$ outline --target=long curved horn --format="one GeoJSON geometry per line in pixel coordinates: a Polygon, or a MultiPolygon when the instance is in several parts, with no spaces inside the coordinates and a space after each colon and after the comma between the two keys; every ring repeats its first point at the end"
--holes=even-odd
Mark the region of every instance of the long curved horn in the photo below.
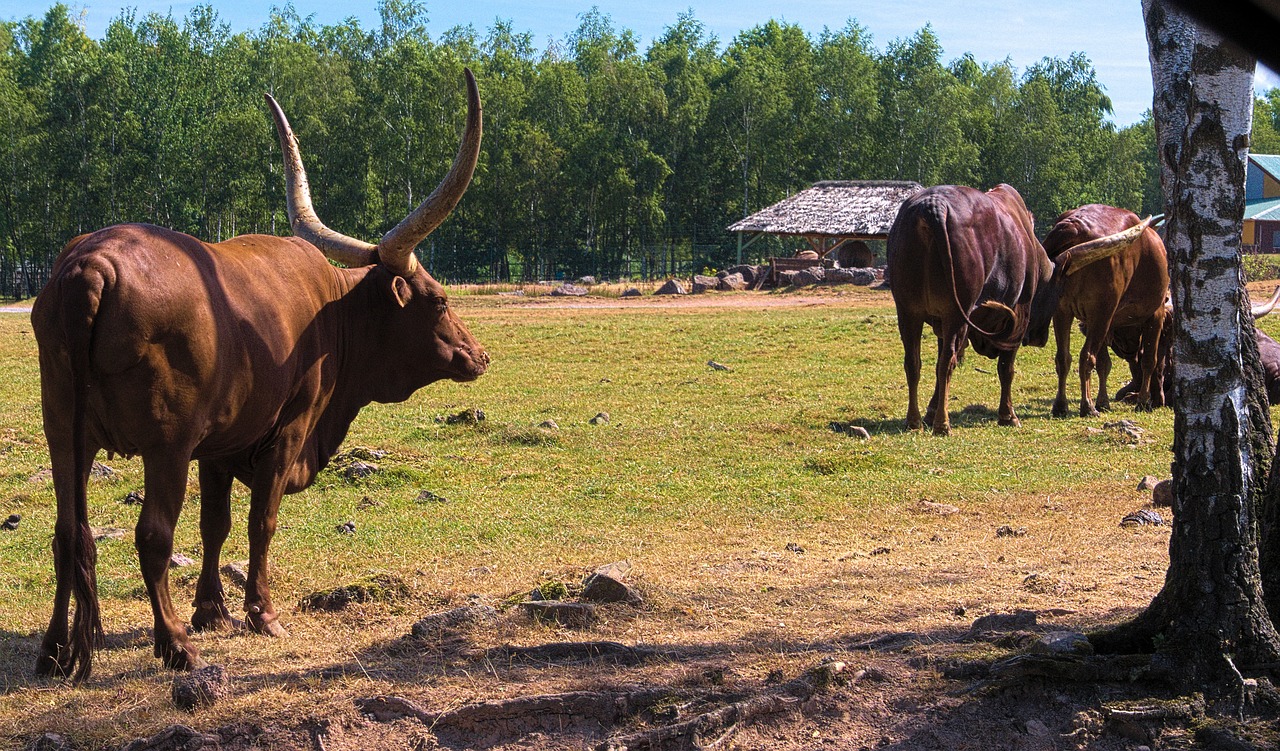
{"type": "Polygon", "coordinates": [[[1277,287],[1269,301],[1265,303],[1251,305],[1251,310],[1252,316],[1256,319],[1264,316],[1270,313],[1280,301],[1280,287],[1277,287]]]}
{"type": "Polygon", "coordinates": [[[376,246],[341,234],[325,226],[315,213],[311,200],[309,185],[296,139],[282,110],[270,94],[264,94],[274,118],[284,158],[287,208],[290,224],[295,235],[313,244],[328,257],[349,267],[369,266],[377,260],[374,253],[376,246]]]}
{"type": "Polygon", "coordinates": [[[1134,226],[1117,233],[1072,247],[1058,256],[1055,262],[1057,266],[1063,268],[1068,276],[1094,262],[1112,256],[1138,239],[1148,227],[1152,227],[1163,221],[1163,215],[1153,217],[1148,217],[1134,226]]]}
{"type": "Polygon", "coordinates": [[[417,264],[413,248],[442,223],[460,200],[467,189],[479,156],[482,133],[482,108],[475,79],[470,69],[464,69],[468,101],[468,114],[462,141],[449,172],[431,194],[409,215],[384,235],[377,247],[380,260],[397,273],[403,275],[412,273],[417,264]]]}

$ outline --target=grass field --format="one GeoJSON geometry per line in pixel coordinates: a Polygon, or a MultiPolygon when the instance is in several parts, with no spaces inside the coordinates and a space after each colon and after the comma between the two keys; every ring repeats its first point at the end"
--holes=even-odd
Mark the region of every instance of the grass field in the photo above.
{"type": "MultiPolygon", "coordinates": [[[[0,315],[0,515],[22,514],[19,530],[0,533],[0,747],[20,747],[46,730],[68,734],[80,748],[113,748],[177,722],[204,729],[247,723],[295,731],[323,721],[369,743],[351,697],[395,693],[437,708],[473,700],[628,681],[677,686],[696,684],[707,663],[539,671],[477,662],[473,656],[414,647],[403,638],[417,618],[476,597],[503,609],[498,626],[474,635],[474,648],[586,638],[708,648],[743,686],[780,669],[788,674],[877,633],[910,630],[943,640],[984,614],[1022,607],[1061,613],[1071,628],[1089,628],[1144,606],[1163,581],[1168,527],[1120,528],[1119,519],[1149,499],[1135,488],[1142,475],[1168,476],[1172,413],[1136,414],[1124,404],[1100,420],[1049,418],[1056,385],[1050,349],[1023,349],[1014,391],[1021,429],[997,428],[995,363],[970,353],[954,377],[951,438],[903,431],[906,397],[894,311],[887,292],[858,290],[814,295],[745,293],[680,300],[524,300],[482,295],[459,297],[461,314],[495,359],[488,374],[472,385],[435,384],[400,405],[373,405],[360,415],[346,444],[388,451],[373,477],[353,482],[327,470],[310,490],[285,499],[273,548],[273,593],[290,638],[205,634],[194,637],[207,659],[231,671],[231,697],[189,714],[169,703],[170,674],[150,655],[150,616],[129,535],[100,545],[98,572],[107,641],[90,682],[77,688],[34,678],[32,668],[52,597],[53,486],[36,475],[49,465],[41,431],[35,346],[26,315],[0,315]],[[611,606],[587,634],[537,625],[506,605],[546,580],[575,584],[593,567],[624,558],[636,566],[631,577],[647,598],[644,607],[611,606]],[[339,613],[303,612],[296,605],[307,594],[383,573],[404,580],[410,594],[393,602],[358,604],[339,613]],[[1102,424],[1123,417],[1140,425],[1147,439],[1133,445],[1102,424]],[[487,419],[474,426],[437,420],[468,408],[482,408],[487,419]],[[863,425],[872,437],[863,442],[830,430],[832,420],[863,425]],[[959,507],[950,517],[921,512],[922,499],[959,507]],[[340,535],[334,526],[350,519],[356,534],[340,535]],[[425,489],[446,502],[417,502],[425,489]],[[997,535],[1003,525],[1026,534],[997,535]]],[[[102,458],[118,474],[90,485],[91,523],[131,529],[138,512],[121,498],[143,486],[140,461],[102,458]]],[[[238,485],[233,498],[235,521],[222,561],[247,560],[245,490],[238,485]]],[[[175,549],[199,560],[194,475],[175,549]]],[[[198,565],[172,571],[178,612],[188,614],[198,565]]],[[[932,386],[933,337],[926,335],[925,391],[932,386]]],[[[561,748],[555,738],[518,747],[561,748]]],[[[240,590],[228,585],[235,611],[240,590]]]]}

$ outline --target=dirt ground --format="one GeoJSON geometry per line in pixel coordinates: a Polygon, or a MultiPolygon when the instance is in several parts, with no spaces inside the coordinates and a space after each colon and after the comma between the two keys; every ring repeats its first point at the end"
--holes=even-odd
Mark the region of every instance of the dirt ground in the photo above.
{"type": "MultiPolygon", "coordinates": [[[[334,751],[387,748],[528,750],[690,748],[745,749],[1093,749],[1272,748],[1279,731],[1274,707],[1261,703],[1226,712],[1169,696],[1161,683],[1144,680],[1139,669],[1082,681],[1039,675],[1016,660],[1055,632],[1083,633],[1131,617],[1148,603],[1164,582],[1169,526],[1120,526],[1120,516],[1147,504],[1135,478],[1126,495],[1089,487],[1004,495],[971,505],[936,505],[919,498],[815,526],[805,538],[782,542],[766,530],[710,556],[699,550],[656,550],[664,570],[637,568],[624,578],[645,598],[642,604],[601,605],[594,623],[581,628],[539,623],[494,597],[470,598],[471,592],[522,592],[528,572],[451,569],[445,560],[423,578],[453,583],[450,591],[415,589],[409,606],[362,605],[335,612],[298,613],[290,623],[293,639],[269,640],[234,634],[200,634],[199,647],[231,676],[232,698],[187,713],[129,697],[153,695],[173,677],[151,664],[148,650],[105,650],[99,674],[117,677],[115,716],[125,713],[158,731],[129,749],[259,748],[334,751]],[[477,605],[499,606],[499,614],[479,627],[457,626],[420,638],[409,637],[412,624],[426,613],[477,605]],[[987,630],[974,628],[977,618],[1017,614],[987,630]],[[288,644],[332,645],[320,655],[288,644]]],[[[727,295],[641,300],[532,298],[500,304],[597,307],[634,306],[886,305],[886,291],[822,291],[811,294],[727,295]]],[[[116,645],[147,644],[145,630],[124,631],[107,626],[116,645]]],[[[24,733],[28,747],[58,748],[56,739],[24,733]]],[[[120,624],[144,623],[144,605],[118,617],[120,624]]],[[[544,571],[568,581],[586,571],[544,571]]],[[[85,717],[86,728],[113,719],[85,717]]],[[[13,719],[40,728],[39,717],[13,719]]]]}

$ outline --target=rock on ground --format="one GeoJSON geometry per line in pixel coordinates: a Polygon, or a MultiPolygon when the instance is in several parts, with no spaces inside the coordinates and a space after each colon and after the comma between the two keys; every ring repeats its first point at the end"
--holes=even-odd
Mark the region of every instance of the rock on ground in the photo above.
{"type": "Polygon", "coordinates": [[[199,706],[212,705],[229,694],[229,680],[225,669],[221,666],[211,665],[190,672],[178,675],[173,681],[171,695],[174,705],[182,709],[192,710],[199,706]]]}
{"type": "Polygon", "coordinates": [[[708,291],[714,291],[719,289],[720,281],[716,276],[694,275],[692,283],[692,293],[699,294],[708,291]]]}
{"type": "Polygon", "coordinates": [[[683,285],[678,281],[674,279],[670,279],[659,288],[654,294],[657,295],[683,295],[687,293],[683,285]]]}
{"type": "Polygon", "coordinates": [[[558,297],[565,296],[569,296],[573,297],[584,296],[588,294],[588,288],[575,284],[566,283],[554,288],[549,295],[558,297]]]}
{"type": "Polygon", "coordinates": [[[418,621],[411,628],[411,635],[417,639],[434,640],[479,626],[497,622],[498,614],[494,608],[486,605],[467,605],[429,615],[418,621]]]}

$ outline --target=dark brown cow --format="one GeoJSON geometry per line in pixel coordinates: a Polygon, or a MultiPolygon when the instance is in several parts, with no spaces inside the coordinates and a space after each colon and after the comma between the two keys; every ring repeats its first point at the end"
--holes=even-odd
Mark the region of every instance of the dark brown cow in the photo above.
{"type": "Polygon", "coordinates": [[[399,402],[435,380],[471,381],[485,372],[490,358],[451,310],[442,287],[415,260],[412,248],[445,219],[467,189],[478,155],[481,136],[481,107],[474,79],[467,70],[468,116],[461,146],[448,176],[418,208],[374,246],[331,231],[315,217],[297,145],[283,115],[268,96],[284,148],[290,219],[298,238],[247,235],[214,244],[150,225],[120,225],[76,238],[63,251],[31,314],[39,347],[45,431],[49,442],[58,508],[53,548],[57,581],[53,613],[36,669],[44,673],[88,677],[96,638],[101,636],[95,577],[95,545],[87,520],[86,485],[91,462],[99,450],[143,457],[146,496],[134,537],[154,616],[155,654],[170,668],[187,669],[204,665],[171,601],[167,576],[175,526],[183,504],[190,460],[199,460],[203,567],[197,584],[192,624],[197,630],[238,626],[228,611],[218,572],[219,555],[230,527],[230,489],[234,478],[251,488],[249,518],[250,559],[244,608],[248,627],[263,634],[283,635],[267,586],[267,553],[282,495],[306,489],[329,460],[361,408],[371,402],[399,402]],[[69,599],[76,596],[74,623],[68,630],[69,599]],[[350,267],[333,267],[326,256],[350,267]]]}
{"type": "MultiPolygon", "coordinates": [[[[1156,368],[1151,384],[1152,406],[1173,406],[1172,338],[1166,328],[1157,349],[1156,368]]],[[[1112,348],[1116,355],[1129,364],[1132,380],[1119,390],[1115,397],[1117,401],[1135,398],[1140,380],[1139,356],[1141,351],[1139,338],[1133,330],[1118,329],[1113,337],[1112,348]]],[[[1272,406],[1280,405],[1280,344],[1255,326],[1255,338],[1264,372],[1268,401],[1272,406]]],[[[1251,305],[1251,313],[1256,320],[1272,312],[1280,301],[1280,286],[1268,301],[1251,305]]],[[[1111,365],[1105,349],[1098,358],[1098,366],[1100,374],[1111,365]]],[[[1172,318],[1172,304],[1167,298],[1164,305],[1167,327],[1172,318]]],[[[1100,378],[1100,389],[1105,387],[1105,379],[1100,378]]]]}
{"type": "MultiPolygon", "coordinates": [[[[1165,245],[1154,229],[1147,228],[1139,238],[1102,262],[1091,264],[1064,278],[1053,324],[1057,346],[1055,361],[1059,388],[1051,411],[1055,417],[1068,415],[1066,384],[1071,365],[1070,345],[1073,320],[1080,319],[1085,336],[1079,359],[1080,394],[1080,416],[1094,416],[1109,407],[1105,370],[1099,371],[1099,387],[1096,405],[1091,395],[1091,376],[1113,333],[1120,328],[1137,335],[1140,353],[1137,410],[1152,409],[1152,379],[1157,367],[1157,352],[1165,318],[1165,300],[1169,284],[1165,245]]],[[[1080,244],[1126,230],[1139,224],[1140,218],[1128,210],[1100,204],[1089,204],[1059,215],[1043,244],[1051,260],[1080,244]]]]}
{"type": "Polygon", "coordinates": [[[1111,254],[1137,234],[1126,233],[1077,246],[1051,262],[1034,234],[1032,217],[1017,190],[1003,183],[985,193],[963,186],[937,186],[917,193],[902,204],[888,238],[888,276],[893,279],[892,293],[896,305],[909,392],[908,429],[923,427],[918,406],[921,336],[924,323],[931,324],[939,343],[935,390],[924,418],[938,435],[948,435],[950,427],[947,410],[950,377],[970,338],[979,354],[997,359],[1001,391],[998,420],[1001,425],[1018,425],[1010,394],[1017,350],[1024,342],[1041,347],[1047,342],[1049,325],[1065,273],[1111,254]]]}

